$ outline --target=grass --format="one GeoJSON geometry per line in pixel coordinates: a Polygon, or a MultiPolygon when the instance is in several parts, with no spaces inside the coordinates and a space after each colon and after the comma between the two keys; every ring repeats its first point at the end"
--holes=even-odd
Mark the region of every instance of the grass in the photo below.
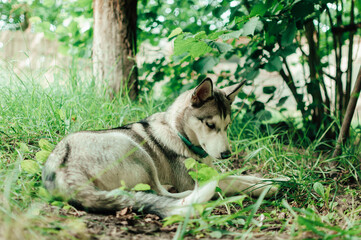
{"type": "MultiPolygon", "coordinates": [[[[118,98],[111,100],[107,97],[105,88],[98,87],[91,76],[77,67],[80,63],[74,62],[73,67],[69,69],[55,69],[54,74],[54,82],[47,82],[40,70],[23,72],[13,67],[9,62],[1,63],[0,75],[4,80],[0,85],[0,239],[86,239],[92,236],[88,231],[84,218],[58,213],[70,209],[75,210],[65,203],[51,199],[41,185],[41,167],[46,157],[38,153],[46,153],[48,143],[55,144],[69,133],[82,130],[111,128],[141,119],[155,112],[166,109],[170,102],[157,102],[146,95],[142,96],[139,102],[132,102],[125,98],[118,98]]],[[[330,152],[319,150],[321,145],[330,144],[323,142],[321,133],[318,140],[313,142],[301,137],[295,138],[291,133],[266,130],[262,132],[255,121],[243,122],[237,119],[230,130],[235,157],[226,162],[219,162],[218,165],[222,170],[238,168],[247,173],[256,173],[270,177],[289,176],[291,181],[283,183],[281,193],[272,199],[253,199],[245,195],[229,198],[223,198],[195,207],[200,213],[199,217],[191,219],[172,217],[162,223],[172,225],[178,223],[177,232],[170,236],[180,238],[187,236],[198,237],[254,239],[263,237],[333,239],[358,239],[361,234],[361,192],[358,181],[360,177],[360,146],[352,144],[360,137],[353,131],[349,143],[343,150],[343,155],[336,159],[330,159],[330,152]],[[334,162],[340,162],[337,169],[330,166],[334,162]],[[282,141],[287,138],[287,145],[282,141]]]]}

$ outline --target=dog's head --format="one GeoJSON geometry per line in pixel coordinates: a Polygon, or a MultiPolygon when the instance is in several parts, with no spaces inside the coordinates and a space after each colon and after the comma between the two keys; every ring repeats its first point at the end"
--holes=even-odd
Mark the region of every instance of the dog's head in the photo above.
{"type": "Polygon", "coordinates": [[[210,155],[219,159],[224,159],[230,157],[231,154],[227,136],[227,129],[231,120],[230,113],[231,115],[231,105],[244,83],[244,81],[240,83],[222,89],[218,89],[214,87],[211,79],[207,78],[200,83],[196,88],[192,90],[189,111],[186,112],[187,117],[184,118],[185,124],[189,131],[191,131],[193,136],[201,147],[210,155]]]}

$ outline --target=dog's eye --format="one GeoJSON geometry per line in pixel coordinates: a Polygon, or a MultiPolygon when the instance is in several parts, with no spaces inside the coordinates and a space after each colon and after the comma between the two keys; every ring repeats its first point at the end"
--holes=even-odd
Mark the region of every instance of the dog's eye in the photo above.
{"type": "Polygon", "coordinates": [[[211,129],[215,129],[215,124],[209,123],[206,122],[207,127],[209,127],[211,129]]]}

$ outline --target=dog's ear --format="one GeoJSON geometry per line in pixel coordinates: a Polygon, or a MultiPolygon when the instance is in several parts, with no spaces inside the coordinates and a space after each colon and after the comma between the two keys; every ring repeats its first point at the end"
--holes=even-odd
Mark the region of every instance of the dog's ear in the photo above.
{"type": "Polygon", "coordinates": [[[202,103],[213,96],[213,84],[211,79],[210,78],[206,78],[196,87],[192,95],[191,100],[191,101],[193,105],[197,105],[202,103]]]}
{"type": "Polygon", "coordinates": [[[226,87],[222,89],[225,93],[228,100],[229,99],[232,103],[235,99],[235,98],[238,94],[241,89],[241,88],[246,82],[246,80],[244,80],[240,83],[236,84],[226,87]]]}

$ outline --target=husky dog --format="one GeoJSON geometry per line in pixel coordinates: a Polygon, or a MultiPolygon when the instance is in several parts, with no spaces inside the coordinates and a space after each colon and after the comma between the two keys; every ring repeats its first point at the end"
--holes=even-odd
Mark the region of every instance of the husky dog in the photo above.
{"type": "Polygon", "coordinates": [[[156,214],[162,217],[178,214],[183,215],[188,214],[189,205],[208,201],[215,195],[215,189],[217,184],[227,196],[242,192],[250,193],[254,196],[260,195],[264,189],[269,188],[268,196],[278,191],[276,186],[269,187],[270,182],[265,182],[265,179],[249,176],[231,176],[219,181],[214,180],[201,187],[197,186],[189,174],[184,164],[184,159],[193,158],[212,166],[212,159],[225,159],[230,157],[231,153],[227,137],[227,128],[230,123],[231,105],[242,86],[244,82],[221,89],[215,88],[211,80],[207,78],[200,83],[197,87],[180,95],[166,112],[157,113],[138,122],[129,124],[115,129],[96,131],[84,131],[71,134],[59,142],[48,158],[43,170],[43,182],[46,188],[54,195],[63,197],[68,200],[71,204],[82,207],[89,211],[116,211],[130,206],[135,210],[156,214]],[[124,187],[131,189],[139,183],[149,184],[156,193],[124,191],[124,187]],[[172,185],[179,193],[171,193],[162,185],[172,185]]]}

